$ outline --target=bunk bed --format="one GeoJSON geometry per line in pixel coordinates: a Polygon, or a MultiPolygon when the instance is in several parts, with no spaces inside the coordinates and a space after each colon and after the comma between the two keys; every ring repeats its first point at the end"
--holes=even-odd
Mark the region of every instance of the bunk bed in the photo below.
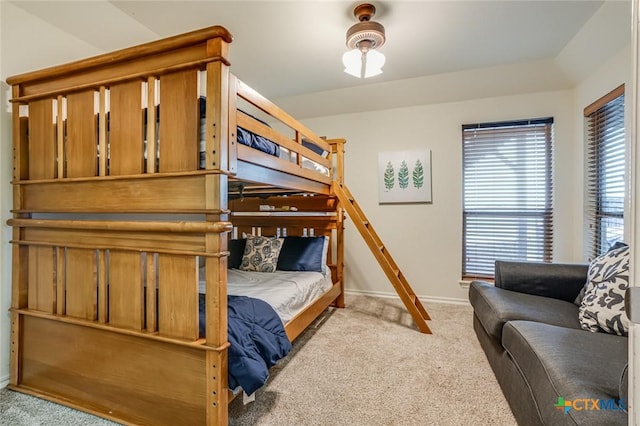
{"type": "Polygon", "coordinates": [[[285,319],[284,331],[292,341],[329,306],[343,307],[343,212],[332,188],[342,183],[344,139],[324,140],[230,73],[229,46],[233,38],[226,29],[216,26],[78,61],[11,77],[13,124],[13,194],[12,279],[10,388],[128,424],[227,424],[228,404],[235,394],[229,390],[228,278],[237,273],[229,269],[238,241],[260,236],[296,242],[295,237],[324,237],[322,273],[330,283],[285,319]],[[254,138],[274,143],[280,152],[275,156],[253,145],[254,138]]]}

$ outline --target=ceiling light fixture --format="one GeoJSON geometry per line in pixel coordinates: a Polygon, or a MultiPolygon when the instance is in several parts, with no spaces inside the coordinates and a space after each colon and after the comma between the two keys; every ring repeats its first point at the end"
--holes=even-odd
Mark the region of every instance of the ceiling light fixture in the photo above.
{"type": "Polygon", "coordinates": [[[354,16],[360,21],[350,27],[346,34],[346,45],[350,50],[343,55],[343,63],[345,67],[344,71],[349,74],[361,78],[367,78],[381,74],[385,61],[385,56],[376,50],[385,43],[385,28],[379,23],[370,20],[375,15],[376,9],[372,4],[364,3],[357,6],[354,10],[354,16]]]}

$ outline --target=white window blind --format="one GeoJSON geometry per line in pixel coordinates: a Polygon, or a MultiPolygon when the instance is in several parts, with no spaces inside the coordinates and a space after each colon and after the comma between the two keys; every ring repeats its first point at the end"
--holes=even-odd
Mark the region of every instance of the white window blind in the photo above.
{"type": "Polygon", "coordinates": [[[495,260],[552,261],[552,226],[553,222],[552,203],[552,118],[512,122],[463,125],[463,277],[468,278],[480,277],[493,278],[495,260]]]}
{"type": "Polygon", "coordinates": [[[625,181],[625,140],[624,117],[624,86],[621,86],[585,109],[586,130],[585,169],[586,170],[584,247],[585,260],[589,261],[607,250],[614,244],[623,239],[624,225],[625,181]]]}

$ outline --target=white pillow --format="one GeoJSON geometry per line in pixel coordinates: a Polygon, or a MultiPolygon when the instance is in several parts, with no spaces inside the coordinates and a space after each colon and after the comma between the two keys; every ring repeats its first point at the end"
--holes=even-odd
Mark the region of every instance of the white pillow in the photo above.
{"type": "Polygon", "coordinates": [[[258,236],[247,236],[245,249],[239,269],[246,271],[269,272],[275,272],[279,255],[283,242],[283,238],[258,236]]]}
{"type": "Polygon", "coordinates": [[[629,321],[625,312],[624,301],[625,292],[629,285],[629,246],[611,250],[595,259],[590,263],[585,288],[585,293],[579,308],[579,321],[583,329],[595,332],[603,331],[608,333],[628,336],[629,321]]]}

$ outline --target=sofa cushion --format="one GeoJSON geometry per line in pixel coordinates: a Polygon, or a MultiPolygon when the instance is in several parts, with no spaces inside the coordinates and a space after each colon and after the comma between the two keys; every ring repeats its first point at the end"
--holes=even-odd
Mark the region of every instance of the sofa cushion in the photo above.
{"type": "Polygon", "coordinates": [[[495,260],[495,286],[504,289],[569,301],[574,301],[577,295],[585,285],[588,268],[588,264],[570,264],[535,262],[495,260]]]}
{"type": "Polygon", "coordinates": [[[585,286],[585,293],[579,308],[579,318],[582,328],[594,332],[602,331],[626,336],[628,332],[628,319],[625,312],[624,300],[625,292],[629,285],[629,247],[625,246],[620,248],[611,250],[593,260],[589,267],[587,282],[585,286]]]}
{"type": "Polygon", "coordinates": [[[614,425],[627,423],[627,414],[618,406],[620,376],[627,362],[627,346],[628,338],[604,333],[597,333],[529,321],[511,321],[503,327],[502,344],[528,384],[533,398],[545,424],[561,425],[566,424],[591,424],[614,425]],[[594,404],[598,405],[599,410],[595,410],[594,404]]]}
{"type": "Polygon", "coordinates": [[[470,286],[469,295],[470,302],[479,320],[487,332],[500,341],[502,334],[502,329],[505,323],[511,320],[524,320],[537,321],[545,323],[579,329],[580,325],[578,319],[578,307],[571,302],[540,296],[528,294],[497,288],[488,283],[480,281],[473,281],[470,286]]]}

